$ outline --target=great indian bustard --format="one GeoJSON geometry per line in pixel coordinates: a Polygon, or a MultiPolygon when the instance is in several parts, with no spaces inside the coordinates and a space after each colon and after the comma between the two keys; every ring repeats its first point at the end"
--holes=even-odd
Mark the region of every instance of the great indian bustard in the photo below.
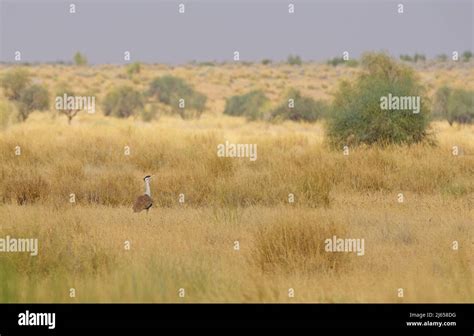
{"type": "Polygon", "coordinates": [[[153,201],[151,197],[150,183],[151,177],[151,176],[147,175],[149,176],[144,177],[145,185],[145,194],[137,197],[137,198],[133,206],[133,211],[136,213],[140,212],[144,210],[148,211],[151,207],[153,205],[153,201]]]}

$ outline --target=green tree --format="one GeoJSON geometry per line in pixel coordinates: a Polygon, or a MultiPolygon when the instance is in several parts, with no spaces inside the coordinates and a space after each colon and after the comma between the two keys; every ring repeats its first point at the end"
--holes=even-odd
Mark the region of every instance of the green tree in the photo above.
{"type": "Polygon", "coordinates": [[[445,85],[437,90],[434,96],[434,101],[432,109],[433,116],[438,119],[446,119],[451,126],[455,122],[462,124],[465,123],[472,123],[474,120],[474,92],[462,89],[453,89],[445,85]]]}
{"type": "Polygon", "coordinates": [[[252,120],[261,119],[264,115],[269,103],[268,99],[265,95],[263,91],[259,90],[254,90],[242,95],[237,95],[230,98],[226,100],[226,104],[224,114],[231,116],[245,116],[247,119],[252,120]]]}
{"type": "Polygon", "coordinates": [[[21,93],[26,87],[30,85],[31,81],[30,75],[25,69],[19,68],[14,68],[3,75],[0,81],[0,84],[4,91],[4,96],[10,100],[15,100],[17,101],[20,97],[21,93]]]}
{"type": "Polygon", "coordinates": [[[462,55],[463,61],[467,62],[470,61],[473,55],[474,54],[470,51],[464,51],[462,55]]]}
{"type": "Polygon", "coordinates": [[[426,137],[429,120],[425,91],[412,68],[396,62],[386,54],[380,53],[367,53],[362,58],[362,65],[363,69],[354,82],[341,82],[335,95],[327,123],[329,140],[331,144],[338,147],[348,144],[383,144],[394,143],[399,144],[420,142],[426,137]],[[380,103],[382,98],[389,95],[401,97],[420,97],[421,104],[419,113],[414,113],[410,110],[383,109],[380,103]]]}
{"type": "Polygon", "coordinates": [[[19,108],[19,116],[22,121],[26,120],[31,113],[36,110],[41,111],[47,110],[49,107],[49,95],[48,90],[44,87],[38,84],[33,84],[22,90],[20,96],[18,100],[19,108]]]}
{"type": "Polygon", "coordinates": [[[451,125],[455,122],[462,124],[466,124],[474,122],[474,92],[462,89],[453,89],[448,102],[448,121],[451,125]]]}
{"type": "Polygon", "coordinates": [[[298,90],[291,88],[283,102],[271,112],[271,119],[275,119],[299,121],[304,121],[313,122],[319,119],[326,113],[327,107],[326,103],[321,101],[317,101],[309,97],[302,96],[298,90]]]}
{"type": "Polygon", "coordinates": [[[144,106],[144,99],[142,94],[133,88],[129,86],[121,86],[116,88],[115,88],[108,92],[102,104],[103,111],[106,116],[110,116],[109,115],[121,118],[126,118],[131,116],[142,110],[144,106]]]}
{"type": "Polygon", "coordinates": [[[141,69],[141,63],[139,62],[134,62],[134,63],[127,65],[126,72],[127,70],[127,73],[130,78],[133,77],[134,74],[136,74],[140,73],[141,69]]]}
{"type": "Polygon", "coordinates": [[[86,56],[80,53],[81,52],[76,52],[74,56],[74,61],[75,65],[80,66],[88,65],[87,64],[88,62],[86,56]]]}
{"type": "Polygon", "coordinates": [[[201,93],[197,92],[193,87],[188,84],[181,78],[168,75],[154,79],[150,84],[148,91],[148,96],[158,99],[158,101],[171,107],[173,111],[179,114],[183,119],[190,118],[199,118],[205,108],[207,97],[201,93]]]}
{"type": "Polygon", "coordinates": [[[328,60],[327,63],[329,65],[335,66],[334,67],[344,63],[344,59],[341,57],[335,57],[333,58],[328,60]]]}
{"type": "Polygon", "coordinates": [[[302,61],[301,57],[297,55],[289,55],[287,59],[287,63],[290,65],[302,65],[303,62],[302,61]]]}

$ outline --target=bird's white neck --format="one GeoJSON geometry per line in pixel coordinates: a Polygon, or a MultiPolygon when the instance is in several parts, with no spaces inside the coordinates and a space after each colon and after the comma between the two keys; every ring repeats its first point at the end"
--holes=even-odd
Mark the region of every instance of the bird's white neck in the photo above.
{"type": "Polygon", "coordinates": [[[147,195],[151,197],[150,183],[149,180],[145,180],[145,195],[147,195]]]}

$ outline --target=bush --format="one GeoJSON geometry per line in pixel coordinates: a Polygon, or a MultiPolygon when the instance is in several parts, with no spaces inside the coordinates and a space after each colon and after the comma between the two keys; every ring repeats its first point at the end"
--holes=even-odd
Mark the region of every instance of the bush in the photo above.
{"type": "Polygon", "coordinates": [[[49,94],[47,89],[38,84],[31,85],[31,79],[29,74],[26,70],[19,68],[15,68],[4,75],[1,80],[1,85],[4,91],[4,95],[10,100],[16,103],[18,110],[18,118],[22,121],[26,120],[31,112],[35,110],[46,110],[49,106],[49,94]]]}
{"type": "Polygon", "coordinates": [[[134,74],[136,74],[140,73],[141,69],[141,64],[138,62],[134,62],[134,63],[127,65],[126,69],[127,73],[130,78],[133,77],[134,74]]]}
{"type": "Polygon", "coordinates": [[[199,61],[198,66],[205,67],[211,67],[216,66],[216,63],[211,61],[203,61],[205,62],[200,62],[199,61]]]}
{"type": "Polygon", "coordinates": [[[461,89],[454,89],[451,94],[449,98],[448,105],[448,121],[451,125],[454,121],[463,124],[472,123],[474,119],[474,92],[461,89]]]}
{"type": "Polygon", "coordinates": [[[356,59],[352,59],[344,60],[344,58],[340,57],[335,57],[333,58],[328,60],[327,63],[327,64],[335,67],[339,65],[340,64],[344,64],[349,67],[356,67],[360,64],[359,63],[356,59]]]}
{"type": "Polygon", "coordinates": [[[110,91],[106,96],[103,102],[103,110],[105,115],[108,116],[110,115],[121,118],[126,118],[133,115],[144,107],[144,100],[142,94],[131,87],[127,86],[120,86],[110,91]]]}
{"type": "Polygon", "coordinates": [[[5,97],[11,100],[18,100],[20,97],[22,89],[23,90],[28,86],[29,86],[31,81],[29,73],[25,70],[20,68],[14,68],[6,73],[1,79],[0,84],[4,91],[5,97]]]}
{"type": "Polygon", "coordinates": [[[424,91],[412,69],[396,62],[390,57],[384,54],[369,53],[364,55],[362,59],[363,72],[359,74],[354,83],[350,83],[345,81],[341,82],[335,96],[328,120],[328,134],[330,143],[335,146],[348,145],[363,143],[367,144],[408,143],[414,143],[422,141],[427,135],[426,130],[429,120],[427,110],[427,104],[422,96],[424,91]],[[414,113],[410,110],[381,109],[381,97],[386,97],[389,93],[393,96],[420,96],[420,113],[414,113]]]}
{"type": "Polygon", "coordinates": [[[463,61],[466,62],[470,61],[471,57],[472,59],[473,53],[470,51],[465,51],[462,55],[463,61]]]}
{"type": "Polygon", "coordinates": [[[206,95],[194,91],[194,93],[189,96],[185,98],[185,108],[179,108],[174,107],[173,109],[178,112],[180,116],[184,119],[199,118],[204,111],[207,99],[206,95]]]}
{"type": "Polygon", "coordinates": [[[421,61],[426,61],[426,56],[422,54],[415,53],[415,54],[413,57],[409,55],[400,55],[400,60],[408,62],[416,62],[414,63],[421,61]]]}
{"type": "Polygon", "coordinates": [[[343,58],[341,57],[335,57],[327,61],[328,66],[329,65],[336,66],[345,62],[343,58]]]}
{"type": "Polygon", "coordinates": [[[40,85],[34,84],[22,90],[20,96],[18,100],[19,112],[19,116],[22,121],[26,120],[31,112],[36,110],[41,111],[49,109],[49,95],[48,90],[44,87],[40,85]]]}
{"type": "Polygon", "coordinates": [[[88,65],[87,64],[88,62],[86,56],[80,53],[81,52],[76,52],[74,56],[74,61],[75,65],[80,66],[88,65]]]}
{"type": "Polygon", "coordinates": [[[461,89],[452,89],[446,86],[444,86],[436,90],[432,112],[434,117],[440,119],[446,119],[451,126],[455,122],[462,124],[472,123],[474,119],[474,92],[461,89]]]}
{"type": "Polygon", "coordinates": [[[270,65],[272,62],[272,60],[270,59],[263,59],[261,62],[262,65],[270,65]]]}
{"type": "Polygon", "coordinates": [[[413,58],[409,55],[400,55],[400,60],[408,62],[413,62],[413,58]]]}
{"type": "Polygon", "coordinates": [[[414,62],[417,62],[422,61],[422,62],[426,61],[426,57],[425,55],[416,53],[413,58],[414,62]]]}
{"type": "Polygon", "coordinates": [[[229,99],[227,99],[224,114],[232,116],[244,116],[250,120],[254,120],[262,118],[269,102],[268,98],[265,95],[262,90],[255,90],[246,94],[234,96],[229,99]]]}
{"type": "Polygon", "coordinates": [[[287,59],[287,63],[290,65],[302,65],[303,62],[302,61],[301,57],[297,55],[289,55],[287,59]]]}
{"type": "Polygon", "coordinates": [[[182,79],[174,76],[164,76],[154,79],[151,83],[148,92],[149,96],[157,98],[160,102],[168,105],[184,119],[189,118],[199,117],[205,109],[205,105],[207,100],[206,96],[196,91],[182,79]],[[180,108],[180,100],[184,98],[184,108],[180,108]]]}
{"type": "Polygon", "coordinates": [[[276,108],[271,113],[271,118],[275,119],[313,122],[322,117],[327,112],[327,106],[325,102],[315,100],[309,97],[305,97],[297,90],[291,89],[283,103],[276,108]]]}

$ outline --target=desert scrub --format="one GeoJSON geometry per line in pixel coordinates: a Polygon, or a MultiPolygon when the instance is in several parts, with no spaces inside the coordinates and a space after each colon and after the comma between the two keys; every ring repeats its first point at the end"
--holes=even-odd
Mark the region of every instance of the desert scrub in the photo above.
{"type": "Polygon", "coordinates": [[[147,94],[149,97],[157,99],[159,102],[170,106],[173,112],[181,116],[181,118],[186,119],[199,118],[204,111],[206,106],[207,97],[203,94],[197,91],[182,78],[167,75],[162,77],[155,78],[150,84],[147,94]]]}
{"type": "Polygon", "coordinates": [[[263,91],[259,90],[254,90],[245,94],[233,96],[226,100],[226,104],[224,114],[232,116],[243,116],[250,120],[254,120],[263,118],[266,111],[269,103],[269,99],[265,95],[263,91]]]}
{"type": "Polygon", "coordinates": [[[250,262],[257,266],[262,272],[291,273],[305,274],[318,273],[337,272],[343,269],[346,271],[351,257],[344,253],[326,252],[325,247],[325,240],[330,239],[334,236],[343,237],[346,233],[345,227],[341,222],[337,224],[324,218],[316,218],[305,213],[298,216],[291,216],[291,213],[284,213],[273,223],[263,223],[255,232],[255,243],[250,262]]]}
{"type": "Polygon", "coordinates": [[[327,105],[324,101],[315,100],[310,97],[303,96],[300,91],[294,89],[290,89],[282,103],[271,112],[271,119],[276,120],[284,120],[301,121],[314,122],[326,115],[327,105]]]}
{"type": "Polygon", "coordinates": [[[400,64],[387,55],[369,53],[362,57],[363,72],[359,74],[354,82],[342,81],[337,89],[327,123],[327,132],[330,144],[337,148],[361,144],[375,144],[384,145],[393,143],[398,144],[411,144],[423,141],[427,136],[427,130],[429,122],[429,110],[425,91],[414,71],[406,65],[400,64]],[[400,97],[420,97],[421,105],[418,114],[409,109],[401,110],[390,108],[385,109],[381,108],[381,98],[390,95],[400,97]]]}

